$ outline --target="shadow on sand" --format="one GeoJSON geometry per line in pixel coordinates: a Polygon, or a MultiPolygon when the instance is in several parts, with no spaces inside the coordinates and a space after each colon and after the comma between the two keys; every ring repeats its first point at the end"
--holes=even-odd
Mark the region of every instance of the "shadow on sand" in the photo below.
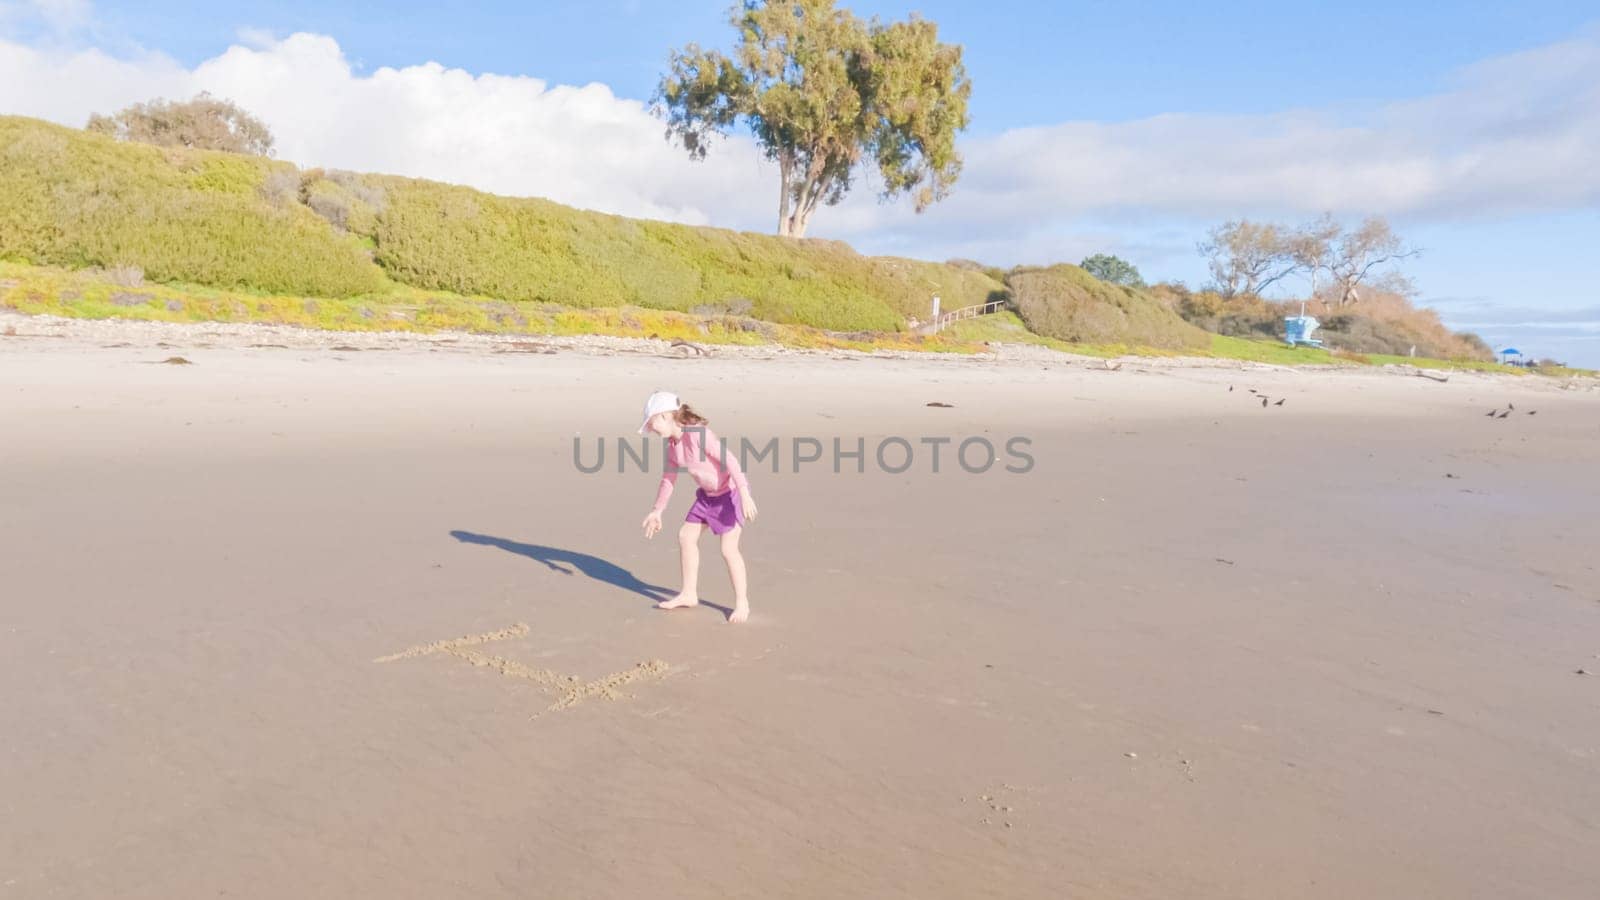
{"type": "MultiPolygon", "coordinates": [[[[517,542],[502,538],[453,529],[451,536],[462,542],[495,547],[539,562],[554,571],[569,575],[577,572],[603,583],[646,597],[653,603],[671,599],[676,593],[668,588],[643,582],[626,569],[596,556],[548,546],[517,542]]],[[[725,616],[732,611],[728,608],[706,602],[702,599],[700,604],[721,611],[725,616]]]]}

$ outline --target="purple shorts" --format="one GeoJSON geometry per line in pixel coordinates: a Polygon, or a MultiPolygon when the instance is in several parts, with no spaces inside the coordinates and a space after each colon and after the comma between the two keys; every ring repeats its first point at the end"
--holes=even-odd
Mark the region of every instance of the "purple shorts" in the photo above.
{"type": "Polygon", "coordinates": [[[709,495],[702,489],[697,489],[696,498],[687,515],[686,521],[707,524],[715,535],[722,535],[743,524],[744,519],[737,489],[731,488],[726,493],[719,495],[709,495]]]}

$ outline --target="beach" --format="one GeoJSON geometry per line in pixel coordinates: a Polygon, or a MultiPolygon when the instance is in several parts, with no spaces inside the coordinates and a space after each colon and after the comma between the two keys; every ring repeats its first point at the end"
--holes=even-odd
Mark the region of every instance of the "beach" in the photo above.
{"type": "Polygon", "coordinates": [[[1600,883],[1600,497],[1600,393],[1591,382],[1453,372],[1446,382],[1384,369],[1301,370],[1217,361],[1091,360],[1041,352],[976,358],[898,358],[614,344],[373,338],[364,345],[214,329],[97,324],[56,328],[13,316],[0,352],[0,897],[610,897],[1579,898],[1600,883]],[[681,480],[659,537],[640,535],[661,468],[616,470],[618,441],[634,444],[644,397],[672,389],[726,438],[778,443],[777,460],[747,464],[760,515],[744,535],[753,617],[745,626],[723,622],[731,594],[714,541],[702,541],[701,608],[664,614],[650,605],[678,588],[675,532],[694,491],[681,480]],[[796,439],[816,441],[821,458],[796,465],[796,439]]]}

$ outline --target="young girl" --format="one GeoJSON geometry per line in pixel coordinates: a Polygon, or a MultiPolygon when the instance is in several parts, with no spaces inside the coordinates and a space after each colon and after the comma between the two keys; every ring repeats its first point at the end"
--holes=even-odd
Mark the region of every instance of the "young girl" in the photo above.
{"type": "Polygon", "coordinates": [[[735,606],[728,619],[733,623],[745,622],[749,615],[745,565],[738,546],[743,523],[757,518],[757,508],[735,453],[729,452],[706,426],[706,420],[669,392],[657,392],[648,397],[639,434],[657,434],[667,439],[667,457],[655,504],[642,523],[646,539],[651,538],[662,528],[661,518],[680,470],[688,472],[698,486],[695,500],[679,533],[682,589],[674,598],[657,604],[658,608],[671,610],[697,605],[698,541],[705,525],[721,538],[721,548],[735,593],[735,606]]]}

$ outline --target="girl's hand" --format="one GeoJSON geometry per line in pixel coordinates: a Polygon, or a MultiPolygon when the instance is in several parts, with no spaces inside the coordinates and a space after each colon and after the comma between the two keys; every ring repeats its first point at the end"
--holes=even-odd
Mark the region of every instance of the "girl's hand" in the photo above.
{"type": "Polygon", "coordinates": [[[645,536],[648,540],[661,530],[662,526],[661,513],[657,511],[651,511],[645,518],[642,524],[645,536]]]}
{"type": "Polygon", "coordinates": [[[746,520],[752,522],[757,518],[758,510],[756,503],[747,491],[741,491],[740,499],[742,511],[746,520]]]}

